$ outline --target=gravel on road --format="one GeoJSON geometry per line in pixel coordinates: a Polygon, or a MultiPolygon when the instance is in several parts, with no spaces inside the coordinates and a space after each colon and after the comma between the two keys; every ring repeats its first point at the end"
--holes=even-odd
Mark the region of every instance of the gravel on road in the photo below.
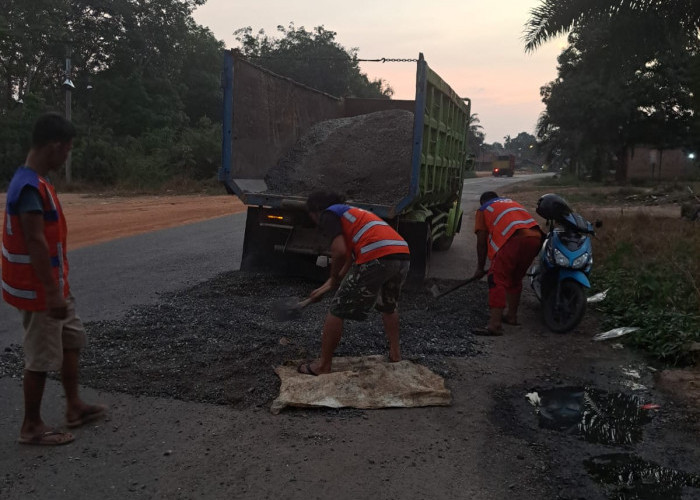
{"type": "MultiPolygon", "coordinates": [[[[282,322],[276,320],[273,313],[276,302],[289,297],[303,298],[319,284],[305,280],[235,272],[223,273],[216,278],[183,291],[163,296],[158,304],[133,308],[121,320],[86,323],[89,342],[81,357],[81,383],[100,390],[230,405],[238,409],[268,405],[278,395],[279,383],[274,367],[300,359],[314,359],[320,351],[321,327],[330,301],[328,296],[319,303],[306,306],[298,319],[282,322]]],[[[471,329],[484,325],[486,320],[486,285],[463,288],[438,299],[434,298],[427,287],[405,289],[399,302],[402,352],[404,358],[420,363],[448,379],[451,375],[445,358],[473,356],[479,352],[471,329]]],[[[343,356],[386,354],[387,346],[379,312],[362,322],[348,321],[336,355],[343,356]]],[[[14,345],[0,355],[0,376],[20,376],[22,368],[21,346],[14,345]]],[[[446,280],[432,283],[445,289],[454,282],[446,280]]]]}

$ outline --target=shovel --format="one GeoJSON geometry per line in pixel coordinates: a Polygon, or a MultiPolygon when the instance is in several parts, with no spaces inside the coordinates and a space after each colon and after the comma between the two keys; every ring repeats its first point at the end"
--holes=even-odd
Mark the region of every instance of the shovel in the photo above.
{"type": "MultiPolygon", "coordinates": [[[[279,321],[286,321],[299,318],[301,314],[301,310],[308,305],[313,302],[313,297],[309,297],[299,302],[296,298],[287,298],[277,301],[273,306],[273,316],[279,321]]],[[[318,300],[324,294],[331,290],[331,286],[326,282],[319,290],[320,294],[318,300]]]]}
{"type": "Polygon", "coordinates": [[[446,290],[441,292],[437,286],[438,285],[434,285],[429,289],[434,298],[439,298],[460,288],[468,284],[481,278],[481,277],[472,277],[466,280],[462,281],[446,290]]]}
{"type": "Polygon", "coordinates": [[[294,298],[287,298],[277,301],[273,306],[273,312],[274,316],[277,321],[286,321],[299,318],[301,314],[302,309],[312,302],[311,298],[300,301],[294,298]]]}

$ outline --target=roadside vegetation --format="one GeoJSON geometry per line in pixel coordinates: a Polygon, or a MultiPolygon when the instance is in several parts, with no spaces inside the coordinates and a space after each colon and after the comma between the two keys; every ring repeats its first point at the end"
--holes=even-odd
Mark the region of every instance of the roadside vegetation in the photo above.
{"type": "MultiPolygon", "coordinates": [[[[161,0],[150,2],[83,0],[66,1],[34,0],[30,2],[11,2],[0,14],[0,190],[6,187],[17,166],[24,162],[34,120],[45,111],[66,112],[68,100],[72,120],[78,129],[71,162],[71,190],[86,186],[139,192],[170,189],[215,181],[221,157],[221,99],[220,78],[224,43],[216,39],[210,30],[195,23],[191,12],[206,0],[161,0]],[[70,71],[66,71],[66,60],[70,58],[70,71]]],[[[262,31],[255,33],[248,27],[236,30],[241,52],[258,64],[333,95],[389,98],[393,91],[381,80],[371,80],[360,71],[356,49],[346,49],[335,41],[336,33],[320,26],[311,31],[291,25],[279,29],[278,36],[269,36],[262,31]]]]}
{"type": "Polygon", "coordinates": [[[539,197],[549,191],[562,195],[574,210],[590,220],[601,220],[603,224],[593,241],[594,263],[591,277],[592,293],[607,291],[606,299],[594,306],[601,314],[601,328],[605,330],[621,327],[635,327],[639,329],[620,338],[620,342],[642,349],[661,364],[681,366],[698,362],[697,349],[700,342],[700,222],[681,217],[681,204],[697,201],[692,193],[700,193],[700,182],[676,182],[645,186],[620,186],[586,182],[571,176],[545,179],[511,187],[508,193],[533,212],[539,197]]]}
{"type": "Polygon", "coordinates": [[[606,299],[597,306],[604,312],[604,326],[608,328],[627,326],[641,328],[624,337],[624,342],[641,347],[660,361],[674,365],[683,365],[693,362],[693,344],[700,342],[700,234],[700,223],[674,217],[655,216],[639,213],[631,216],[621,215],[610,217],[595,244],[597,259],[591,280],[597,290],[608,290],[606,299]]]}

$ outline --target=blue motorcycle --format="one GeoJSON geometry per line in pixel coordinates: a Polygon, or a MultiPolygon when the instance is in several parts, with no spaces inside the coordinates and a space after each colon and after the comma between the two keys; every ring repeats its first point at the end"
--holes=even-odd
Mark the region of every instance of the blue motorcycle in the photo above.
{"type": "MultiPolygon", "coordinates": [[[[559,333],[565,333],[575,328],[583,318],[587,303],[585,288],[590,288],[589,275],[593,261],[591,238],[595,233],[594,225],[578,214],[573,212],[563,198],[555,194],[546,194],[539,199],[536,212],[547,221],[548,230],[538,257],[528,272],[531,285],[542,306],[543,321],[550,330],[559,333]]],[[[595,227],[601,227],[601,223],[597,220],[595,227]]]]}

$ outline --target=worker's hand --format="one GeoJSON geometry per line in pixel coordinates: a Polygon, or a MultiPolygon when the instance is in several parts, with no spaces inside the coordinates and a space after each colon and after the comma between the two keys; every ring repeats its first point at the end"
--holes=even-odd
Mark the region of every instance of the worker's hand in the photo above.
{"type": "Polygon", "coordinates": [[[473,275],[473,279],[477,280],[480,279],[487,274],[487,270],[485,270],[482,268],[480,268],[475,271],[473,275]]]}
{"type": "Polygon", "coordinates": [[[68,305],[61,292],[57,290],[58,291],[47,293],[46,299],[47,315],[51,318],[62,320],[67,317],[67,309],[68,305]]]}

